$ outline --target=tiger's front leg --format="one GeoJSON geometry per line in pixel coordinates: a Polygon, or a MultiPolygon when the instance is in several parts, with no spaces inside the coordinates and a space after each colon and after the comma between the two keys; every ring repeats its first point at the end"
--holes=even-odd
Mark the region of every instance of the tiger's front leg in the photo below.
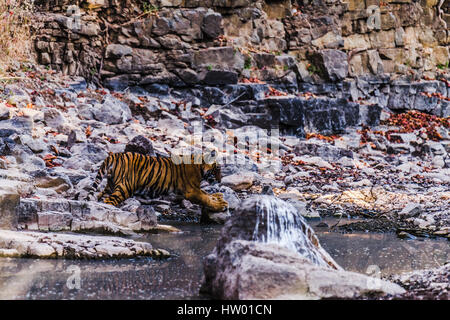
{"type": "Polygon", "coordinates": [[[191,190],[185,193],[185,197],[190,201],[204,206],[212,211],[219,212],[224,211],[228,207],[228,203],[223,199],[223,194],[215,194],[211,195],[207,193],[200,189],[196,190],[191,190]]]}

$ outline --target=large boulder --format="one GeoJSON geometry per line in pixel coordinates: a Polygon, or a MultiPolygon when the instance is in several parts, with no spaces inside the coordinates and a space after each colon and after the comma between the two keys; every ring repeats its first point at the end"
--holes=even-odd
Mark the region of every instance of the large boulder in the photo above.
{"type": "Polygon", "coordinates": [[[323,49],[319,53],[313,54],[311,58],[313,62],[321,71],[327,80],[334,82],[339,81],[346,78],[348,74],[348,63],[347,54],[343,51],[332,49],[323,49]]]}
{"type": "Polygon", "coordinates": [[[271,97],[264,101],[265,106],[270,110],[272,118],[272,123],[279,123],[281,130],[288,134],[294,134],[301,137],[305,136],[305,131],[327,134],[342,133],[349,127],[358,125],[361,121],[360,110],[360,104],[350,102],[346,99],[322,98],[309,98],[289,96],[271,97]]]}
{"type": "Polygon", "coordinates": [[[222,16],[220,13],[214,12],[208,12],[204,17],[202,26],[202,30],[205,34],[208,37],[214,39],[216,38],[223,33],[222,26],[222,16]]]}
{"type": "Polygon", "coordinates": [[[226,245],[220,253],[209,255],[205,261],[205,280],[201,289],[203,293],[209,294],[218,299],[246,300],[261,299],[291,299],[356,298],[366,295],[381,295],[389,294],[393,295],[405,293],[401,287],[392,283],[353,272],[320,267],[303,258],[297,253],[275,244],[265,244],[251,241],[235,240],[226,245]]]}
{"type": "Polygon", "coordinates": [[[352,272],[344,271],[321,246],[313,231],[293,206],[279,199],[269,196],[256,196],[245,200],[228,220],[224,227],[220,238],[215,249],[204,261],[205,277],[200,291],[218,299],[309,299],[332,298],[355,298],[370,294],[399,294],[404,292],[403,288],[389,282],[352,272]]]}
{"type": "Polygon", "coordinates": [[[224,227],[222,234],[217,247],[219,251],[229,243],[234,240],[238,240],[258,241],[268,243],[275,243],[294,251],[316,264],[320,266],[341,269],[338,265],[320,245],[317,237],[312,229],[294,206],[278,198],[271,196],[264,195],[262,196],[254,196],[243,201],[224,227]]]}

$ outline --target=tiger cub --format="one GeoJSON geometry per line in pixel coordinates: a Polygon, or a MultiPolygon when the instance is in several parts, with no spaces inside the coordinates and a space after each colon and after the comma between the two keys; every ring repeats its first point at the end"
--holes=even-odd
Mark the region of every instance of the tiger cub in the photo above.
{"type": "Polygon", "coordinates": [[[186,199],[203,206],[212,211],[218,212],[223,211],[228,207],[228,203],[224,200],[222,193],[209,194],[200,189],[200,181],[214,179],[221,182],[221,170],[217,163],[208,164],[202,156],[192,155],[190,164],[181,163],[177,165],[171,157],[154,157],[128,152],[126,153],[110,153],[101,166],[96,177],[91,191],[88,196],[88,200],[96,192],[105,175],[107,175],[107,184],[105,188],[97,197],[98,201],[105,197],[102,202],[116,206],[135,194],[139,194],[154,197],[173,191],[181,192],[186,199]]]}

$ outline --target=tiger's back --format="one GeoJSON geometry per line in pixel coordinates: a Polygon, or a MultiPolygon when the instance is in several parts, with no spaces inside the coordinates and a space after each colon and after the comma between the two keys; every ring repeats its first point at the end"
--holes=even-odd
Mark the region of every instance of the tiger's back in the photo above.
{"type": "Polygon", "coordinates": [[[122,153],[110,154],[104,161],[100,168],[93,185],[93,190],[90,195],[98,188],[105,175],[107,176],[107,184],[104,190],[98,196],[98,201],[107,195],[103,202],[117,206],[122,202],[136,194],[144,195],[154,197],[174,191],[178,191],[184,194],[186,198],[213,208],[213,210],[222,211],[217,209],[228,206],[220,194],[215,194],[211,200],[200,188],[200,183],[207,173],[211,172],[220,182],[220,170],[216,164],[210,165],[203,163],[198,164],[192,163],[188,164],[182,163],[176,165],[170,157],[154,157],[135,153],[128,152],[122,153]]]}

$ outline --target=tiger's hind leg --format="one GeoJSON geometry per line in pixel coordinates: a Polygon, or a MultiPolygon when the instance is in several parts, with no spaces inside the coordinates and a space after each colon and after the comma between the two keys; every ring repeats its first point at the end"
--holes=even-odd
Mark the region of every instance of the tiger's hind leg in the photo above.
{"type": "Polygon", "coordinates": [[[117,207],[118,205],[127,199],[131,196],[131,194],[123,184],[119,184],[114,190],[111,195],[110,195],[103,200],[104,203],[113,205],[117,207]]]}

